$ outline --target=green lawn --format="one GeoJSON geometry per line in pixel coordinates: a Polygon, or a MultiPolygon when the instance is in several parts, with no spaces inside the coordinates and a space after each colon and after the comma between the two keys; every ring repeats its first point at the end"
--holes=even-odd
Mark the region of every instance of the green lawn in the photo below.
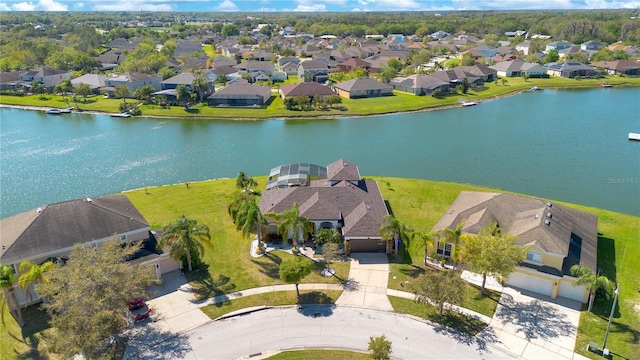
{"type": "Polygon", "coordinates": [[[200,309],[212,319],[215,319],[225,314],[241,309],[252,307],[269,305],[270,306],[277,306],[301,304],[334,304],[343,291],[327,290],[324,291],[300,291],[300,298],[298,299],[295,291],[281,291],[248,296],[212,305],[206,306],[200,309]]]}
{"type": "Polygon", "coordinates": [[[390,296],[389,299],[395,311],[412,315],[444,325],[448,327],[471,335],[475,335],[486,328],[487,324],[477,319],[457,313],[445,310],[442,316],[438,315],[438,310],[435,306],[419,303],[408,299],[390,296]]]}
{"type": "Polygon", "coordinates": [[[296,351],[285,351],[267,358],[270,360],[368,360],[373,359],[371,355],[366,353],[354,352],[342,350],[300,350],[296,351]]]}
{"type": "MultiPolygon", "coordinates": [[[[476,101],[503,96],[522,91],[534,85],[547,88],[563,88],[596,87],[602,80],[614,85],[623,85],[640,86],[640,78],[627,78],[610,76],[603,79],[587,79],[579,80],[559,78],[538,79],[508,78],[508,82],[504,85],[491,83],[487,83],[485,89],[478,91],[471,90],[466,94],[452,95],[437,99],[430,96],[418,96],[394,91],[394,95],[383,98],[343,99],[342,104],[325,110],[295,111],[285,109],[281,98],[274,96],[264,108],[214,108],[203,104],[199,104],[188,109],[178,106],[166,108],[160,108],[154,105],[144,105],[140,106],[143,116],[153,116],[177,118],[246,119],[290,118],[333,117],[343,117],[369,115],[421,110],[441,107],[456,106],[463,101],[476,101]]],[[[53,107],[61,108],[74,105],[70,96],[66,97],[72,104],[68,106],[61,96],[47,95],[45,101],[38,95],[23,96],[1,95],[0,104],[24,106],[53,107]]],[[[118,99],[105,99],[99,95],[87,99],[86,103],[80,99],[78,104],[79,108],[85,111],[89,111],[110,113],[119,112],[118,107],[122,100],[118,99]]],[[[297,78],[292,77],[284,83],[297,83],[297,78]]]]}

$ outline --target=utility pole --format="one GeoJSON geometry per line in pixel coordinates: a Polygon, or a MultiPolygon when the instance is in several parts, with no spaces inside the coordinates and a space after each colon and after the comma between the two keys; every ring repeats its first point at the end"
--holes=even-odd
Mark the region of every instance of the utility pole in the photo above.
{"type": "Polygon", "coordinates": [[[602,349],[603,347],[603,355],[608,355],[609,352],[607,348],[606,350],[606,345],[612,320],[614,313],[616,305],[617,299],[619,293],[619,289],[620,285],[618,283],[617,287],[614,292],[614,297],[609,319],[604,339],[602,349]]]}

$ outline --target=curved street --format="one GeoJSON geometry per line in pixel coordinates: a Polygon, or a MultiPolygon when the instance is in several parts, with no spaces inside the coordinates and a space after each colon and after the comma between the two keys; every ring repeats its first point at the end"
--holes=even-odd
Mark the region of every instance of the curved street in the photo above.
{"type": "Polygon", "coordinates": [[[367,352],[369,337],[384,334],[392,343],[392,358],[404,359],[515,359],[519,357],[495,348],[491,342],[496,340],[483,332],[483,337],[475,337],[456,332],[437,324],[432,324],[414,317],[390,312],[368,309],[322,305],[311,305],[300,308],[293,306],[269,309],[206,324],[156,343],[152,341],[131,344],[127,355],[128,359],[235,359],[243,357],[257,357],[263,353],[271,353],[280,349],[303,348],[344,348],[367,352]]]}

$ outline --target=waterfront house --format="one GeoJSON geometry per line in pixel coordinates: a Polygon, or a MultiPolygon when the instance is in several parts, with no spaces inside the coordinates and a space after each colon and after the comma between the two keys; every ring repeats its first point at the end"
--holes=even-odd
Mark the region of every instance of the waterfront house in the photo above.
{"type": "Polygon", "coordinates": [[[430,75],[419,74],[416,74],[405,77],[397,77],[391,80],[389,83],[393,88],[395,90],[410,93],[416,95],[432,95],[438,88],[441,94],[448,94],[450,87],[450,83],[439,79],[430,75]]]}
{"type": "Polygon", "coordinates": [[[30,83],[33,81],[37,81],[43,84],[46,89],[53,89],[56,85],[60,85],[64,79],[70,79],[70,76],[69,72],[56,69],[44,66],[33,70],[31,70],[26,72],[20,75],[20,81],[30,83]]]}
{"type": "Polygon", "coordinates": [[[27,72],[26,70],[17,70],[19,71],[0,72],[0,91],[4,91],[8,90],[15,91],[20,87],[20,76],[27,72]]]}
{"type": "Polygon", "coordinates": [[[324,85],[312,82],[302,82],[304,83],[291,84],[283,85],[280,89],[280,93],[283,99],[290,97],[305,96],[311,98],[315,96],[331,96],[336,94],[332,89],[324,85]]]}
{"type": "MultiPolygon", "coordinates": [[[[165,273],[179,269],[180,265],[170,258],[167,253],[157,250],[156,234],[149,230],[148,223],[125,195],[101,197],[71,200],[51,204],[5,218],[0,220],[0,239],[1,245],[0,262],[13,267],[16,273],[21,263],[27,260],[40,264],[49,261],[64,261],[75,245],[97,246],[117,235],[122,242],[143,241],[143,247],[135,258],[153,268],[158,279],[165,273]]],[[[20,305],[28,305],[29,298],[21,288],[17,290],[20,305]]],[[[33,292],[33,302],[39,301],[37,294],[33,292]]]]}
{"type": "Polygon", "coordinates": [[[537,77],[546,77],[547,75],[546,69],[540,65],[534,63],[530,63],[518,60],[516,61],[502,62],[489,67],[497,71],[497,76],[508,77],[518,77],[522,76],[537,77]]]}
{"type": "Polygon", "coordinates": [[[71,83],[74,88],[81,84],[85,84],[88,85],[94,94],[99,94],[99,89],[105,86],[108,77],[102,75],[96,74],[86,74],[79,77],[72,79],[71,83]]]}
{"type": "Polygon", "coordinates": [[[600,68],[604,69],[608,74],[613,75],[617,75],[636,76],[640,75],[640,62],[636,61],[626,60],[617,60],[613,61],[604,61],[594,62],[590,65],[600,68]]]}
{"type": "Polygon", "coordinates": [[[148,85],[152,86],[156,91],[161,90],[161,85],[162,77],[158,75],[138,73],[136,72],[126,72],[126,73],[114,76],[105,81],[105,87],[100,91],[106,93],[112,96],[117,86],[124,84],[129,90],[131,97],[133,94],[137,88],[148,85]]]}
{"type": "MultiPolygon", "coordinates": [[[[570,273],[571,266],[578,264],[585,266],[596,272],[597,245],[598,239],[597,216],[586,212],[538,199],[509,194],[463,191],[431,230],[440,231],[446,228],[454,229],[458,224],[463,223],[462,232],[468,234],[476,234],[482,229],[496,222],[503,233],[508,233],[517,236],[516,244],[527,249],[526,257],[506,281],[506,285],[513,286],[554,298],[559,296],[584,302],[588,300],[589,290],[584,286],[571,286],[575,279],[570,273]]],[[[436,243],[437,254],[446,257],[450,257],[454,245],[445,241],[436,243]]]]}
{"type": "Polygon", "coordinates": [[[210,106],[227,106],[246,107],[263,106],[268,102],[271,96],[271,90],[269,87],[252,84],[231,84],[217,91],[206,100],[210,106]]]}
{"type": "Polygon", "coordinates": [[[325,62],[317,60],[308,60],[298,64],[297,71],[298,77],[300,81],[307,82],[312,82],[323,83],[328,80],[328,73],[329,71],[328,64],[325,62]]]}
{"type": "Polygon", "coordinates": [[[392,86],[370,78],[358,78],[335,84],[333,87],[334,91],[339,95],[346,98],[354,98],[375,97],[392,95],[392,86]]]}
{"type": "Polygon", "coordinates": [[[544,64],[547,69],[547,73],[549,76],[553,76],[569,78],[573,78],[579,76],[584,77],[588,77],[596,75],[600,73],[597,69],[591,66],[583,64],[578,62],[572,61],[566,61],[568,62],[544,64]]]}
{"type": "MultiPolygon", "coordinates": [[[[308,218],[312,225],[314,231],[325,228],[337,230],[349,244],[352,252],[368,252],[385,251],[386,244],[378,233],[388,212],[377,182],[363,179],[360,175],[357,165],[340,158],[326,167],[305,163],[287,164],[276,167],[271,170],[266,190],[261,194],[259,206],[262,213],[270,212],[281,213],[290,209],[294,203],[298,203],[300,215],[308,218]]],[[[272,237],[276,236],[276,224],[272,219],[268,227],[268,232],[272,237]]]]}

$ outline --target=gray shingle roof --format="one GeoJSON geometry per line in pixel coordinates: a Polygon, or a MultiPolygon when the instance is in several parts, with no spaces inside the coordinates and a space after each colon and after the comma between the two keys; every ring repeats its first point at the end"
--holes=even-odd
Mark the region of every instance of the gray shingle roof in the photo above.
{"type": "Polygon", "coordinates": [[[6,218],[0,220],[0,240],[2,245],[1,262],[8,263],[71,247],[77,244],[110,237],[114,235],[147,228],[149,225],[139,212],[126,196],[112,196],[89,199],[79,199],[55,203],[6,218]]]}
{"type": "Polygon", "coordinates": [[[353,91],[362,91],[384,89],[391,89],[391,86],[370,78],[357,78],[342,82],[334,85],[334,88],[342,89],[342,90],[350,92],[353,91]]]}
{"type": "Polygon", "coordinates": [[[304,83],[292,84],[288,84],[281,87],[281,91],[282,95],[286,97],[297,96],[304,96],[327,95],[335,95],[334,91],[326,86],[317,83],[311,82],[302,82],[304,83]]]}

